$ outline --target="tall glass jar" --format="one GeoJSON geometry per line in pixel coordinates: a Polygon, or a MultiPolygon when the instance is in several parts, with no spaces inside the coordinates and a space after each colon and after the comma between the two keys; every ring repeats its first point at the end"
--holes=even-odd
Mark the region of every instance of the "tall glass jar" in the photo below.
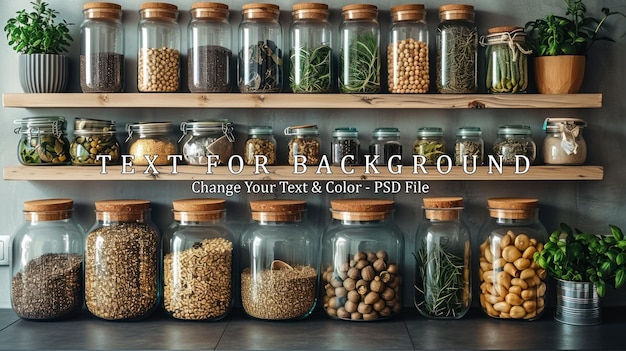
{"type": "Polygon", "coordinates": [[[66,121],[64,117],[58,116],[51,116],[47,117],[29,117],[13,121],[21,126],[14,130],[15,134],[20,134],[20,139],[17,148],[17,154],[19,162],[23,165],[67,165],[71,163],[69,148],[70,144],[66,136],[66,121]]]}
{"type": "Polygon", "coordinates": [[[418,155],[423,157],[423,165],[437,165],[439,163],[444,165],[447,163],[445,158],[439,158],[442,156],[446,155],[445,141],[443,137],[443,132],[442,128],[436,127],[423,127],[418,129],[416,139],[413,145],[413,155],[418,155]]]}
{"type": "Polygon", "coordinates": [[[160,234],[150,218],[150,200],[105,200],[95,202],[96,221],[88,232],[85,253],[85,300],[88,310],[97,317],[108,320],[138,320],[148,316],[158,307],[160,296],[160,234]]]}
{"type": "Polygon", "coordinates": [[[483,165],[484,159],[484,143],[482,137],[482,130],[478,127],[461,127],[457,129],[455,145],[455,166],[478,166],[483,165]]]}
{"type": "Polygon", "coordinates": [[[535,252],[542,251],[544,242],[547,238],[547,231],[538,218],[538,200],[530,198],[490,198],[488,202],[489,218],[480,229],[479,279],[480,283],[480,303],[483,310],[487,315],[494,318],[532,321],[540,317],[545,307],[547,272],[534,262],[533,256],[535,252]]]}
{"type": "Polygon", "coordinates": [[[246,228],[241,238],[241,300],[244,311],[250,317],[268,320],[293,320],[308,317],[315,307],[317,294],[319,242],[316,234],[308,225],[305,214],[306,201],[298,200],[256,200],[250,202],[252,221],[246,228]]]}
{"type": "Polygon", "coordinates": [[[180,73],[180,29],[177,22],[178,14],[178,7],[172,4],[159,2],[146,2],[141,5],[140,15],[141,19],[138,26],[138,59],[137,88],[139,92],[175,92],[179,91],[180,73]]]}
{"type": "Polygon", "coordinates": [[[403,234],[393,222],[394,201],[379,199],[338,199],[331,201],[332,222],[324,230],[322,245],[322,263],[323,309],[330,318],[357,321],[372,321],[388,318],[396,315],[402,310],[402,268],[404,245],[403,234]]]}
{"type": "Polygon", "coordinates": [[[75,222],[72,216],[73,208],[73,199],[43,199],[24,202],[24,221],[14,235],[11,248],[12,254],[11,306],[16,314],[21,318],[37,320],[50,320],[70,317],[78,313],[83,308],[83,258],[85,241],[84,232],[81,226],[75,222]]]}
{"type": "Polygon", "coordinates": [[[400,132],[398,128],[376,128],[372,133],[372,140],[369,146],[369,154],[373,157],[379,156],[373,163],[377,165],[387,165],[392,157],[391,164],[396,165],[401,163],[402,149],[402,145],[400,142],[400,132]]]}
{"type": "Polygon", "coordinates": [[[484,43],[481,37],[481,44],[486,46],[485,54],[487,59],[486,87],[488,92],[495,93],[525,93],[528,85],[528,57],[532,52],[528,47],[526,43],[526,35],[523,28],[519,27],[496,27],[488,29],[488,34],[484,43]]]}
{"type": "Polygon", "coordinates": [[[460,319],[467,313],[471,304],[471,261],[470,234],[468,228],[462,219],[463,198],[458,197],[423,198],[424,220],[419,224],[416,235],[415,258],[416,262],[415,305],[420,314],[428,318],[441,319],[460,319]]]}
{"type": "Polygon", "coordinates": [[[246,165],[264,164],[267,165],[276,165],[276,141],[273,135],[273,130],[271,126],[250,126],[248,132],[248,137],[245,144],[244,161],[246,165]]]}
{"type": "Polygon", "coordinates": [[[406,4],[391,7],[391,16],[392,22],[389,35],[389,42],[387,50],[388,88],[390,93],[428,93],[430,84],[429,67],[429,33],[425,18],[426,11],[423,4],[406,4]]]}
{"type": "Polygon", "coordinates": [[[238,85],[241,93],[263,93],[280,92],[282,87],[283,73],[284,68],[282,54],[283,36],[282,27],[278,19],[280,14],[279,6],[267,3],[253,3],[243,5],[242,10],[243,19],[239,26],[238,85]]]}
{"type": "Polygon", "coordinates": [[[505,165],[529,165],[528,166],[534,162],[536,155],[536,145],[531,136],[531,130],[529,126],[521,125],[505,125],[503,126],[499,126],[497,133],[497,137],[493,145],[494,154],[498,156],[502,156],[502,164],[505,165]],[[520,160],[525,158],[528,160],[520,160]]]}
{"type": "Polygon", "coordinates": [[[583,129],[588,125],[583,119],[573,118],[548,118],[544,121],[543,128],[546,134],[543,143],[543,159],[546,164],[565,165],[579,165],[584,164],[587,154],[587,145],[583,135],[583,129]]]}
{"type": "Polygon", "coordinates": [[[80,85],[83,93],[123,92],[124,88],[125,63],[124,58],[124,29],[121,22],[122,14],[122,8],[118,4],[103,2],[90,2],[83,6],[84,19],[80,28],[81,41],[80,66],[80,85]]]}
{"type": "Polygon", "coordinates": [[[439,8],[440,23],[437,29],[437,89],[439,93],[475,93],[477,89],[477,61],[478,29],[474,22],[474,7],[470,5],[454,5],[444,5],[439,8]]]}
{"type": "Polygon", "coordinates": [[[73,165],[102,165],[103,159],[106,164],[119,164],[121,159],[121,154],[120,145],[116,135],[116,126],[114,121],[92,119],[80,118],[76,118],[74,125],[74,137],[70,145],[70,150],[71,160],[73,165]]]}
{"type": "Polygon", "coordinates": [[[349,127],[347,128],[338,128],[333,131],[333,138],[331,144],[331,156],[332,158],[331,163],[335,165],[356,165],[360,163],[360,142],[358,138],[358,130],[355,128],[349,127]]]}
{"type": "Polygon", "coordinates": [[[198,198],[174,200],[172,204],[174,219],[163,236],[163,303],[165,311],[174,318],[185,320],[220,320],[228,314],[233,304],[233,249],[234,237],[232,232],[225,222],[225,200],[217,199],[198,198]]]}
{"type": "Polygon", "coordinates": [[[317,165],[320,160],[320,144],[319,133],[317,125],[303,125],[287,127],[284,131],[284,134],[292,137],[288,142],[288,147],[289,151],[288,160],[289,165],[293,165],[297,163],[303,163],[306,165],[317,165]]]}
{"type": "Polygon", "coordinates": [[[232,53],[231,48],[232,42],[231,27],[229,21],[229,9],[227,4],[211,2],[200,2],[192,4],[191,15],[191,20],[188,26],[188,88],[191,93],[207,93],[230,92],[232,88],[232,53]]]}
{"type": "Polygon", "coordinates": [[[353,4],[342,7],[343,20],[339,28],[340,34],[339,73],[339,92],[344,93],[379,93],[381,88],[380,73],[380,28],[377,17],[378,11],[377,6],[364,4],[353,4]]]}
{"type": "Polygon", "coordinates": [[[133,156],[133,164],[138,165],[172,165],[172,159],[167,156],[176,155],[178,151],[176,141],[172,134],[172,122],[139,122],[126,125],[126,130],[128,134],[126,141],[128,154],[133,156]]]}
{"type": "Polygon", "coordinates": [[[292,6],[293,20],[290,31],[290,68],[289,83],[293,93],[328,93],[332,91],[332,28],[328,20],[328,5],[320,3],[299,3],[292,6]]]}
{"type": "Polygon", "coordinates": [[[180,126],[182,133],[179,143],[184,160],[187,164],[194,165],[206,165],[210,162],[216,162],[219,164],[227,164],[233,153],[233,147],[234,139],[232,123],[227,120],[216,120],[214,121],[190,121],[182,122],[180,126]],[[213,155],[218,159],[210,159],[213,155]]]}

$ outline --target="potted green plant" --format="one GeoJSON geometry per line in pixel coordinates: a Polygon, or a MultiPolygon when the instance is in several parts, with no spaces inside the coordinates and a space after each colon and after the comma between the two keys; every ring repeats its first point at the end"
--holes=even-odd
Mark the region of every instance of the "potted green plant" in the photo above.
{"type": "Polygon", "coordinates": [[[565,16],[559,16],[551,14],[544,18],[526,23],[525,28],[527,39],[531,46],[535,57],[534,61],[535,79],[539,93],[554,94],[575,93],[579,92],[583,79],[586,59],[585,55],[596,40],[611,40],[609,37],[599,35],[608,18],[617,15],[626,17],[623,13],[602,8],[602,16],[598,18],[587,16],[587,8],[582,0],[563,0],[566,6],[565,16]]]}
{"type": "Polygon", "coordinates": [[[40,0],[32,1],[33,12],[28,12],[24,9],[17,12],[15,17],[8,19],[4,29],[10,46],[20,54],[18,63],[20,83],[25,93],[52,93],[65,91],[69,74],[69,58],[64,53],[72,40],[69,30],[70,23],[65,21],[57,22],[56,18],[59,12],[50,8],[48,4],[40,0]]]}

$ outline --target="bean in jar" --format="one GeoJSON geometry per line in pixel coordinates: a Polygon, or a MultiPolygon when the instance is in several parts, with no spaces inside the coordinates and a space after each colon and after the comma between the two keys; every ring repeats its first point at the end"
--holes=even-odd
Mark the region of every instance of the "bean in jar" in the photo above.
{"type": "Polygon", "coordinates": [[[115,123],[116,122],[90,119],[76,118],[74,128],[74,134],[75,136],[70,145],[70,152],[72,164],[77,165],[101,165],[103,160],[97,156],[107,157],[106,162],[109,164],[116,164],[120,162],[121,155],[120,150],[120,145],[115,134],[116,130],[115,123]]]}

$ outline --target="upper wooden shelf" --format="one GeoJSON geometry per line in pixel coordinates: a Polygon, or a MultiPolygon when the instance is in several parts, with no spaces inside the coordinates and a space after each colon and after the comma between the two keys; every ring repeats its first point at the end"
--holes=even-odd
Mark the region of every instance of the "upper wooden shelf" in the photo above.
{"type": "Polygon", "coordinates": [[[360,108],[397,109],[453,109],[486,108],[514,109],[525,108],[602,108],[602,93],[549,95],[543,94],[416,94],[412,95],[400,94],[294,94],[290,93],[258,94],[225,93],[219,94],[162,93],[122,93],[96,94],[74,93],[40,94],[3,93],[3,106],[17,108],[274,108],[284,108],[299,109],[303,108],[354,109],[360,108]]]}

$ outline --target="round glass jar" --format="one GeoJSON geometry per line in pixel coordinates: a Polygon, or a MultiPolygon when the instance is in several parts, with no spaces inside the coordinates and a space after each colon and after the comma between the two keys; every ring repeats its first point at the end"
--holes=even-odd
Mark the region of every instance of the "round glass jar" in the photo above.
{"type": "Polygon", "coordinates": [[[457,129],[455,145],[455,166],[479,166],[483,165],[484,159],[484,144],[480,127],[461,127],[457,129]]]}
{"type": "Polygon", "coordinates": [[[440,22],[437,29],[437,60],[436,65],[437,73],[436,77],[437,83],[437,89],[439,93],[475,93],[478,87],[477,80],[477,65],[478,29],[474,22],[474,6],[468,5],[453,4],[440,6],[439,11],[440,22]]]}
{"type": "Polygon", "coordinates": [[[289,152],[288,157],[288,165],[301,164],[303,161],[305,165],[317,165],[320,160],[320,144],[319,133],[317,125],[303,125],[287,127],[284,131],[284,134],[291,137],[288,143],[288,148],[289,152]]]}
{"type": "Polygon", "coordinates": [[[543,249],[543,244],[547,238],[547,231],[538,218],[538,199],[524,198],[489,198],[488,202],[489,218],[480,229],[479,275],[480,289],[480,304],[484,312],[490,317],[502,319],[531,321],[539,318],[544,310],[546,293],[547,272],[534,263],[533,254],[543,249]]]}
{"type": "Polygon", "coordinates": [[[303,319],[311,314],[316,304],[319,256],[319,240],[315,232],[309,228],[305,215],[306,202],[299,200],[257,200],[250,202],[252,221],[246,228],[241,237],[241,300],[244,311],[249,317],[267,320],[288,320],[303,319]]]}
{"type": "Polygon", "coordinates": [[[332,91],[332,39],[332,28],[328,20],[328,5],[320,3],[299,3],[292,6],[293,21],[290,30],[290,64],[289,83],[293,93],[328,93],[332,91]]]}
{"type": "Polygon", "coordinates": [[[506,125],[498,127],[497,137],[493,145],[494,154],[502,157],[502,165],[515,165],[520,164],[529,165],[533,163],[536,157],[536,145],[532,139],[530,127],[523,125],[506,125]],[[528,161],[518,161],[518,159],[522,159],[525,157],[528,161]]]}
{"type": "Polygon", "coordinates": [[[172,4],[159,2],[146,2],[141,5],[140,20],[138,27],[138,54],[137,65],[138,69],[137,78],[137,88],[139,92],[178,92],[180,83],[180,45],[181,35],[179,26],[177,22],[178,14],[178,7],[172,4]]]}
{"type": "Polygon", "coordinates": [[[528,56],[533,52],[527,48],[526,39],[526,35],[523,27],[495,27],[488,29],[488,34],[485,42],[481,37],[481,44],[486,45],[485,53],[487,61],[486,87],[488,92],[495,93],[525,93],[528,85],[528,56]]]}
{"type": "Polygon", "coordinates": [[[228,5],[214,2],[199,2],[192,5],[191,14],[191,20],[188,26],[188,88],[191,93],[207,93],[230,92],[232,88],[232,53],[231,48],[232,42],[231,27],[229,21],[229,10],[228,5]]]}
{"type": "Polygon", "coordinates": [[[423,164],[428,165],[447,164],[446,158],[440,159],[440,157],[446,155],[445,142],[442,128],[436,127],[423,127],[418,129],[416,139],[413,144],[413,155],[418,155],[423,157],[423,164]]]}
{"type": "Polygon", "coordinates": [[[121,21],[122,15],[122,9],[120,5],[106,2],[90,2],[83,6],[84,19],[80,28],[81,43],[80,64],[80,85],[83,93],[97,93],[122,92],[124,88],[125,63],[124,58],[124,29],[121,21]]]}
{"type": "Polygon", "coordinates": [[[233,153],[233,147],[234,139],[232,123],[227,120],[216,120],[214,121],[187,121],[181,123],[180,128],[182,135],[179,141],[184,160],[187,164],[194,165],[207,165],[210,160],[219,164],[227,164],[229,159],[233,153]],[[210,156],[216,156],[216,159],[210,156]]]}
{"type": "Polygon", "coordinates": [[[543,143],[543,159],[546,164],[561,165],[580,165],[585,163],[587,152],[587,145],[583,135],[583,130],[587,125],[584,120],[576,118],[548,118],[544,121],[543,128],[546,134],[543,143]]]}
{"type": "Polygon", "coordinates": [[[21,125],[13,131],[17,134],[20,134],[20,138],[17,148],[17,153],[18,159],[22,165],[67,165],[71,163],[69,152],[69,142],[65,134],[66,130],[66,121],[64,117],[56,116],[48,117],[28,117],[13,122],[21,125]]]}
{"type": "Polygon", "coordinates": [[[381,89],[380,70],[381,66],[380,49],[380,27],[377,19],[378,11],[377,6],[365,4],[350,4],[342,7],[343,20],[339,27],[340,37],[339,70],[339,92],[344,93],[378,93],[381,89]]]}
{"type": "Polygon", "coordinates": [[[15,313],[21,318],[37,320],[52,320],[70,317],[82,310],[84,293],[83,286],[83,259],[85,240],[83,229],[72,219],[73,203],[72,199],[43,199],[24,202],[24,221],[14,235],[11,248],[12,256],[11,305],[15,313]]]}
{"type": "Polygon", "coordinates": [[[331,163],[335,165],[358,165],[360,162],[360,142],[358,138],[358,130],[355,128],[349,127],[347,128],[338,128],[333,131],[333,138],[331,144],[331,154],[332,158],[331,163]]]}
{"type": "Polygon", "coordinates": [[[400,142],[400,132],[398,128],[376,128],[372,133],[372,140],[369,145],[369,154],[374,157],[378,156],[374,163],[376,165],[387,165],[392,157],[393,157],[391,164],[396,165],[401,163],[402,149],[402,145],[400,142]]]}
{"type": "Polygon", "coordinates": [[[429,67],[429,32],[425,18],[426,12],[423,4],[406,4],[391,7],[390,11],[392,23],[390,29],[387,52],[388,88],[390,93],[406,94],[417,93],[428,93],[430,84],[429,67]]]}
{"type": "Polygon", "coordinates": [[[133,156],[133,165],[149,165],[151,160],[153,165],[171,165],[172,161],[169,155],[176,155],[178,151],[176,141],[172,134],[172,122],[140,122],[126,125],[128,135],[126,142],[128,154],[133,156]]]}
{"type": "Polygon", "coordinates": [[[101,165],[104,156],[106,164],[119,164],[121,159],[121,154],[120,145],[116,135],[116,126],[114,121],[80,118],[76,118],[74,125],[74,137],[70,145],[70,152],[71,160],[73,165],[101,165]]]}
{"type": "Polygon", "coordinates": [[[280,92],[282,88],[283,72],[282,50],[283,40],[282,28],[279,20],[280,10],[278,5],[266,3],[253,3],[242,5],[242,20],[239,26],[238,85],[241,93],[263,93],[280,92]]]}
{"type": "Polygon", "coordinates": [[[357,321],[373,321],[387,318],[397,315],[402,310],[402,274],[401,269],[403,261],[404,245],[403,234],[394,223],[392,217],[394,202],[390,200],[374,199],[339,199],[331,201],[332,222],[324,230],[322,242],[322,263],[323,309],[330,318],[357,321]]]}
{"type": "Polygon", "coordinates": [[[94,316],[108,320],[137,320],[147,317],[158,307],[160,296],[160,238],[158,230],[150,218],[150,200],[106,200],[95,202],[96,221],[87,234],[85,254],[85,300],[87,308],[94,316]]]}
{"type": "Polygon", "coordinates": [[[276,165],[276,141],[273,135],[273,130],[271,126],[250,126],[248,132],[248,137],[245,143],[244,163],[247,165],[263,164],[268,165],[276,165]]]}
{"type": "Polygon", "coordinates": [[[219,199],[198,198],[176,200],[172,202],[174,219],[163,236],[163,303],[165,311],[174,318],[185,320],[220,320],[228,314],[233,304],[233,234],[225,221],[225,200],[219,199]]]}
{"type": "Polygon", "coordinates": [[[419,224],[416,235],[415,258],[416,279],[414,301],[416,307],[420,314],[427,318],[440,319],[461,319],[468,311],[471,304],[471,261],[470,234],[468,228],[462,219],[463,203],[463,197],[434,197],[422,199],[424,203],[423,210],[424,214],[423,221],[419,224]]]}

